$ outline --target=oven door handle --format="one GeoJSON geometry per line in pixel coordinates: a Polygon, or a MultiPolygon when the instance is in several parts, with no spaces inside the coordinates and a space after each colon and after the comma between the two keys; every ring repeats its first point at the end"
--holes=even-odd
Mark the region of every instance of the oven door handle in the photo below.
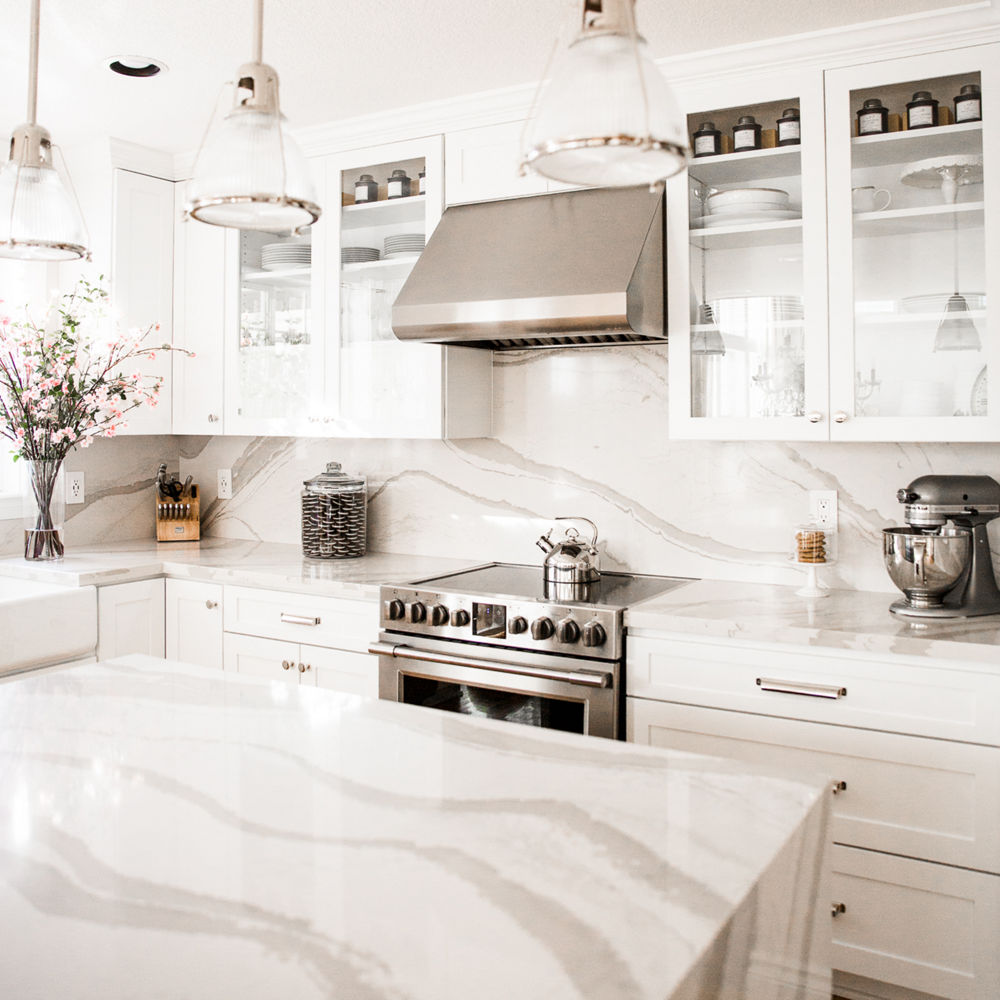
{"type": "Polygon", "coordinates": [[[369,645],[368,652],[375,655],[392,656],[426,662],[489,670],[493,672],[519,675],[549,680],[564,681],[578,685],[597,688],[608,688],[612,682],[612,675],[606,672],[586,671],[564,671],[440,653],[423,650],[403,644],[375,642],[369,645]]]}

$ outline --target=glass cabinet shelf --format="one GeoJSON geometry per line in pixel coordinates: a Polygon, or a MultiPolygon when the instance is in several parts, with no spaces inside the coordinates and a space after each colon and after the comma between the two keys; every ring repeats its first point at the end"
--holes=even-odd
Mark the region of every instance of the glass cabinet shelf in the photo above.
{"type": "Polygon", "coordinates": [[[852,157],[855,169],[899,163],[952,153],[968,154],[982,152],[982,121],[978,121],[914,130],[906,130],[852,138],[852,157]]]}
{"type": "Polygon", "coordinates": [[[426,195],[415,195],[402,198],[343,206],[341,224],[342,231],[377,226],[392,226],[410,222],[423,222],[425,214],[426,195]]]}
{"type": "Polygon", "coordinates": [[[925,206],[855,214],[853,218],[858,237],[875,236],[886,236],[929,232],[952,229],[956,222],[962,226],[983,226],[984,202],[979,201],[952,205],[925,206]]]}
{"type": "Polygon", "coordinates": [[[802,224],[801,218],[767,223],[759,222],[709,228],[694,227],[690,231],[690,242],[692,246],[702,249],[733,249],[777,245],[799,242],[801,238],[802,224]]]}
{"type": "Polygon", "coordinates": [[[800,171],[800,152],[798,147],[781,147],[746,151],[695,158],[689,162],[689,173],[703,183],[720,184],[738,183],[752,175],[756,180],[783,176],[800,171]]]}
{"type": "Polygon", "coordinates": [[[244,271],[241,276],[243,282],[261,286],[270,286],[274,288],[309,288],[312,280],[311,270],[307,268],[296,268],[284,270],[276,270],[244,271]]]}

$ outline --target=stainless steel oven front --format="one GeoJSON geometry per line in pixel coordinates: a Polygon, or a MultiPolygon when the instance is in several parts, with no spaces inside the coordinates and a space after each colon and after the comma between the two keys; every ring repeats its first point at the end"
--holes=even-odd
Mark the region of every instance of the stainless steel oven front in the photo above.
{"type": "Polygon", "coordinates": [[[379,656],[379,698],[471,715],[610,738],[619,738],[620,662],[532,652],[381,632],[378,641],[369,647],[370,652],[379,656]]]}

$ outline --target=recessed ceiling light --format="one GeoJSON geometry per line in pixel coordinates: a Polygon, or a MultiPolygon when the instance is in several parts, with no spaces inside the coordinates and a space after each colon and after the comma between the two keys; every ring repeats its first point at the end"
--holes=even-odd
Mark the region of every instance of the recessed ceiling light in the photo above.
{"type": "Polygon", "coordinates": [[[164,63],[144,56],[134,55],[119,55],[108,60],[108,66],[112,72],[123,76],[144,78],[154,76],[169,68],[164,63]]]}

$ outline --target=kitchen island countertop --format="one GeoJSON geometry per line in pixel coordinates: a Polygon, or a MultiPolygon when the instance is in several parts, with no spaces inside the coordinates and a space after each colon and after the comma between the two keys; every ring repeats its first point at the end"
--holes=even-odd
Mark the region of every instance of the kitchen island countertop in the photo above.
{"type": "Polygon", "coordinates": [[[822,860],[829,797],[819,779],[794,780],[728,761],[462,717],[140,657],[26,676],[0,683],[0,935],[0,981],[9,996],[95,997],[275,998],[546,1000],[776,996],[829,997],[829,901],[822,860]]]}

